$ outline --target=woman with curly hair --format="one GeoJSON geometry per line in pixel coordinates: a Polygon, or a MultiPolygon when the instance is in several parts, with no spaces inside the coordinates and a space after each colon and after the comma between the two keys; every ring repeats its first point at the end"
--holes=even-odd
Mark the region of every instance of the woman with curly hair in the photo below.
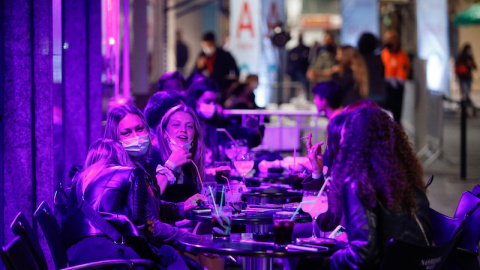
{"type": "Polygon", "coordinates": [[[328,191],[332,199],[332,210],[338,213],[343,212],[349,244],[347,248],[335,252],[331,257],[329,263],[331,269],[375,269],[379,268],[386,245],[393,238],[421,245],[431,244],[431,228],[428,213],[429,203],[425,193],[426,188],[422,178],[422,168],[408,140],[407,136],[400,126],[381,110],[376,108],[362,108],[352,112],[347,119],[342,131],[340,147],[332,173],[332,181],[328,191]]]}

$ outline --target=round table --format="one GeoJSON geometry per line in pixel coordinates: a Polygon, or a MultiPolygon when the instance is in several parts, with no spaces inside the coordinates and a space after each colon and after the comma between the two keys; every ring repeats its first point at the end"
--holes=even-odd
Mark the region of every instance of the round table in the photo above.
{"type": "Polygon", "coordinates": [[[280,203],[282,204],[290,202],[296,200],[300,202],[303,196],[303,192],[298,190],[292,190],[288,185],[278,184],[270,184],[262,183],[260,187],[250,187],[248,192],[243,193],[243,195],[246,199],[247,203],[252,204],[280,203]]]}
{"type": "Polygon", "coordinates": [[[253,234],[249,233],[244,233],[240,234],[233,234],[228,238],[216,238],[211,235],[206,235],[200,236],[196,235],[183,237],[175,244],[178,249],[193,253],[206,253],[222,255],[230,255],[246,257],[258,257],[250,259],[244,267],[244,269],[270,269],[272,261],[268,258],[296,258],[300,257],[304,258],[313,257],[329,256],[338,248],[335,246],[322,251],[315,252],[309,251],[287,249],[283,246],[276,245],[272,242],[258,242],[253,239],[253,234]]]}

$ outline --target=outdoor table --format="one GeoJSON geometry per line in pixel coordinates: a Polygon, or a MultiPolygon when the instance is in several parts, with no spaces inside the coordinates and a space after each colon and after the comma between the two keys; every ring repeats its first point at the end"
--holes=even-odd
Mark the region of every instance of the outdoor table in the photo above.
{"type": "Polygon", "coordinates": [[[246,200],[248,204],[255,204],[278,203],[282,203],[282,204],[295,201],[301,201],[303,194],[302,190],[292,190],[288,185],[280,184],[272,184],[262,183],[260,187],[249,187],[247,192],[243,192],[243,196],[246,200]]]}
{"type": "Polygon", "coordinates": [[[244,269],[271,269],[273,258],[303,258],[329,256],[339,247],[336,246],[328,247],[324,250],[316,252],[299,250],[287,249],[283,246],[276,245],[272,242],[263,242],[255,241],[252,233],[246,233],[238,234],[234,233],[227,237],[214,237],[211,235],[204,235],[200,236],[196,235],[183,237],[176,243],[176,247],[181,250],[192,253],[206,253],[222,255],[227,255],[240,256],[249,258],[244,266],[244,269]]]}
{"type": "MultiPolygon", "coordinates": [[[[252,208],[244,210],[243,209],[241,214],[232,215],[232,225],[246,225],[246,233],[252,233],[263,234],[268,233],[268,225],[273,225],[273,214],[282,210],[281,206],[277,209],[255,208],[252,208]]],[[[194,221],[203,222],[211,222],[212,217],[210,212],[204,213],[197,213],[193,211],[187,214],[187,218],[194,221]]],[[[295,223],[307,223],[312,221],[311,217],[308,213],[298,212],[295,218],[295,223]]]]}

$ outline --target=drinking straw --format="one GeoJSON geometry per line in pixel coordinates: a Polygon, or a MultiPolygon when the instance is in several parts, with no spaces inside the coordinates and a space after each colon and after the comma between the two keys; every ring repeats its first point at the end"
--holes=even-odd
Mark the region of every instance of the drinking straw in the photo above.
{"type": "Polygon", "coordinates": [[[316,202],[314,201],[310,200],[312,201],[307,201],[301,202],[292,216],[290,220],[291,221],[293,221],[296,215],[299,211],[301,208],[303,204],[313,204],[316,202]]]}
{"type": "Polygon", "coordinates": [[[301,137],[300,140],[307,139],[309,137],[307,136],[303,137],[301,137]]]}
{"type": "Polygon", "coordinates": [[[295,171],[296,159],[296,148],[294,148],[293,164],[293,170],[295,173],[296,169],[295,171]]]}
{"type": "Polygon", "coordinates": [[[199,170],[197,166],[193,160],[189,159],[188,161],[189,161],[193,164],[196,169],[198,177],[200,181],[202,188],[203,189],[204,187],[203,182],[201,176],[199,172],[199,170]]]}
{"type": "Polygon", "coordinates": [[[211,186],[209,186],[210,194],[213,200],[213,203],[215,211],[217,215],[218,217],[219,215],[218,210],[216,206],[215,197],[214,199],[213,192],[211,186]]]}
{"type": "Polygon", "coordinates": [[[326,179],[325,179],[324,183],[321,188],[317,196],[317,198],[320,197],[325,188],[328,181],[329,181],[330,177],[326,179]]]}
{"type": "Polygon", "coordinates": [[[220,175],[225,179],[226,179],[230,192],[232,200],[233,200],[233,195],[231,187],[229,181],[228,177],[227,177],[223,175],[220,175]]]}
{"type": "Polygon", "coordinates": [[[219,132],[223,132],[227,134],[227,135],[234,144],[235,146],[236,144],[235,140],[228,131],[224,128],[217,128],[216,131],[219,132]]]}
{"type": "Polygon", "coordinates": [[[223,184],[222,187],[221,197],[220,204],[220,208],[219,212],[222,213],[223,204],[224,196],[224,191],[225,187],[223,184]]]}

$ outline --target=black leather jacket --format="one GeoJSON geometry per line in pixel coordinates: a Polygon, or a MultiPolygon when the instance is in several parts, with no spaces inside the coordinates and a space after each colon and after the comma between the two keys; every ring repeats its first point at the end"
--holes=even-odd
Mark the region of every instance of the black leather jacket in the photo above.
{"type": "MultiPolygon", "coordinates": [[[[142,234],[137,228],[146,224],[147,210],[148,190],[142,169],[136,168],[116,166],[112,166],[101,171],[98,177],[91,182],[86,188],[84,196],[84,200],[97,211],[124,236],[141,236],[142,234]]],[[[76,180],[75,178],[72,187],[67,203],[67,216],[62,228],[62,236],[67,247],[71,246],[83,238],[91,236],[100,236],[104,234],[89,221],[79,209],[77,197],[76,186],[76,180]]]]}
{"type": "Polygon", "coordinates": [[[330,269],[378,269],[386,246],[390,239],[394,238],[422,245],[426,245],[426,237],[431,245],[431,227],[428,213],[429,203],[426,194],[417,189],[415,190],[417,206],[416,215],[425,232],[425,236],[422,231],[416,220],[404,212],[393,213],[389,211],[379,203],[373,209],[359,199],[355,193],[355,185],[357,184],[352,181],[347,181],[344,186],[343,190],[344,200],[344,213],[349,245],[347,248],[337,251],[331,256],[330,263],[330,269]]]}

